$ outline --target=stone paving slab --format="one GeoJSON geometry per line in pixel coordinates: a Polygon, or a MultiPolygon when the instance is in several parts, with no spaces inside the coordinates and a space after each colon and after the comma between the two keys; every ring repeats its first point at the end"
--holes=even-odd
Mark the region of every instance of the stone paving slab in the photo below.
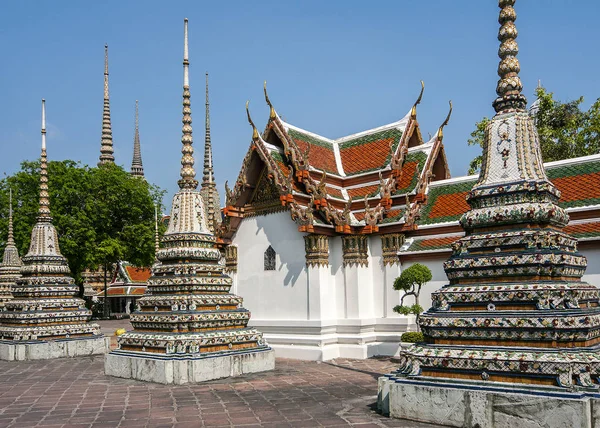
{"type": "Polygon", "coordinates": [[[277,358],[275,371],[193,385],[171,386],[108,377],[103,374],[104,357],[100,356],[44,361],[14,362],[0,362],[0,427],[146,427],[348,427],[403,427],[426,428],[435,426],[386,418],[375,412],[377,385],[377,377],[392,370],[396,366],[388,359],[352,360],[340,359],[321,363],[277,358]]]}

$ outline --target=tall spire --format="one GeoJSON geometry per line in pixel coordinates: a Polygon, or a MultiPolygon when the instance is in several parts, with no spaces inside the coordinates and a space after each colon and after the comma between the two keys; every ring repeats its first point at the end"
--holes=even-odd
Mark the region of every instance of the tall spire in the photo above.
{"type": "Polygon", "coordinates": [[[139,113],[138,100],[136,100],[135,109],[135,122],[134,143],[133,160],[132,158],[131,175],[133,176],[140,177],[144,177],[144,173],[142,161],[141,152],[139,132],[139,113]]]}
{"type": "Polygon", "coordinates": [[[15,245],[14,239],[13,226],[13,219],[12,198],[12,188],[10,188],[9,191],[9,210],[8,227],[8,231],[7,246],[10,245],[15,245]]]}
{"type": "Polygon", "coordinates": [[[206,96],[205,107],[206,111],[205,122],[205,142],[204,163],[203,178],[202,187],[207,183],[214,183],[214,174],[212,158],[212,151],[210,129],[209,93],[208,78],[208,73],[206,73],[206,96]]]}
{"type": "Polygon", "coordinates": [[[41,154],[40,177],[39,209],[38,210],[38,221],[51,221],[49,205],[48,180],[47,164],[46,141],[46,124],[45,103],[45,99],[42,99],[42,122],[41,129],[42,143],[41,154]]]}
{"type": "Polygon", "coordinates": [[[204,162],[203,179],[201,187],[201,192],[204,200],[204,204],[206,212],[207,224],[213,234],[215,231],[216,225],[220,224],[220,199],[214,178],[214,173],[212,155],[212,149],[210,129],[210,114],[209,97],[208,74],[206,72],[206,100],[205,106],[206,110],[205,125],[205,143],[204,162]]]}
{"type": "Polygon", "coordinates": [[[104,83],[104,94],[103,117],[102,124],[101,151],[98,165],[114,163],[114,156],[112,132],[110,113],[109,88],[108,57],[108,45],[105,45],[104,83]]]}
{"type": "Polygon", "coordinates": [[[182,149],[181,170],[180,172],[181,178],[178,182],[180,189],[186,188],[197,189],[198,182],[195,178],[196,173],[194,167],[192,127],[191,108],[189,81],[189,67],[188,44],[188,19],[184,18],[184,55],[183,64],[184,74],[183,97],[182,140],[182,149]]]}
{"type": "Polygon", "coordinates": [[[498,112],[509,110],[524,110],[527,103],[526,97],[521,93],[523,88],[521,81],[518,75],[520,71],[520,65],[517,58],[518,50],[518,45],[516,40],[518,33],[515,23],[516,19],[516,13],[513,7],[515,0],[499,0],[499,6],[501,9],[498,20],[501,25],[498,34],[498,39],[501,43],[498,52],[500,58],[500,62],[498,68],[499,79],[496,90],[498,97],[493,103],[494,109],[498,112]]]}
{"type": "Polygon", "coordinates": [[[157,257],[160,246],[158,226],[158,212],[157,214],[158,209],[158,205],[156,203],[155,206],[155,257],[158,261],[157,257]]]}

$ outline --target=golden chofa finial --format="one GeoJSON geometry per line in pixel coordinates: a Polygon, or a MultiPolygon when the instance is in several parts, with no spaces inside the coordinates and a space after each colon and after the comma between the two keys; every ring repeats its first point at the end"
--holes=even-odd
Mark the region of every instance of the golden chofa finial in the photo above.
{"type": "Polygon", "coordinates": [[[273,106],[269,98],[267,91],[267,82],[265,79],[264,84],[264,91],[265,99],[270,108],[270,118],[271,120],[276,118],[276,114],[273,106]]]}
{"type": "Polygon", "coordinates": [[[443,138],[443,129],[448,123],[450,119],[452,113],[453,107],[451,99],[449,102],[449,110],[448,114],[446,118],[439,128],[436,135],[436,139],[440,140],[440,142],[443,138]]]}
{"type": "Polygon", "coordinates": [[[254,142],[255,141],[258,140],[259,136],[259,134],[251,118],[249,111],[249,101],[246,102],[246,107],[247,117],[249,124],[252,126],[253,130],[253,134],[252,138],[254,142]]]}
{"type": "Polygon", "coordinates": [[[411,116],[412,118],[416,118],[416,109],[417,105],[421,102],[424,91],[424,81],[422,80],[420,81],[421,85],[421,90],[419,96],[413,106],[411,110],[411,116]]]}

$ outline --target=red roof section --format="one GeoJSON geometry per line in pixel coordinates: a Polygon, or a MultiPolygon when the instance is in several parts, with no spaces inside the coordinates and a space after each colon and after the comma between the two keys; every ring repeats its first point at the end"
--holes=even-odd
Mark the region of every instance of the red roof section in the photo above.
{"type": "Polygon", "coordinates": [[[382,168],[385,164],[387,159],[390,154],[390,146],[395,140],[395,138],[386,138],[359,145],[340,148],[340,155],[345,174],[354,174],[362,171],[382,168]]]}
{"type": "Polygon", "coordinates": [[[569,202],[577,200],[585,200],[589,199],[600,198],[600,172],[556,178],[552,180],[553,184],[561,191],[561,202],[569,202]]]}
{"type": "Polygon", "coordinates": [[[131,266],[124,266],[128,274],[132,281],[135,282],[146,283],[150,277],[152,273],[150,268],[139,268],[131,266]]]}
{"type": "Polygon", "coordinates": [[[457,193],[452,193],[438,196],[430,212],[429,217],[432,218],[460,215],[468,211],[469,207],[466,201],[466,197],[469,192],[461,192],[457,193]]]}
{"type": "Polygon", "coordinates": [[[378,191],[379,187],[379,183],[374,185],[369,185],[361,187],[349,189],[347,189],[347,192],[350,198],[354,199],[355,198],[364,198],[365,195],[369,195],[373,193],[378,191]]]}
{"type": "Polygon", "coordinates": [[[579,236],[587,234],[595,234],[600,233],[600,222],[590,222],[588,223],[584,223],[572,225],[568,225],[562,230],[565,232],[572,235],[577,235],[579,236]]]}
{"type": "MultiPolygon", "coordinates": [[[[308,158],[310,165],[316,168],[330,173],[339,174],[333,150],[316,144],[310,144],[310,150],[308,154],[308,158]]],[[[301,151],[306,152],[309,143],[295,137],[294,140],[301,151]]]]}

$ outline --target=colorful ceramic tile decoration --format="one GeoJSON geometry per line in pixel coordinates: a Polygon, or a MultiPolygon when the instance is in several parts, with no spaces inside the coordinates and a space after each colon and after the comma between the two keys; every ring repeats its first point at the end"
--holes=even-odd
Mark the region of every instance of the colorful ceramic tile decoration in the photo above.
{"type": "MultiPolygon", "coordinates": [[[[5,303],[5,310],[0,313],[0,336],[3,346],[14,342],[45,341],[64,339],[102,338],[99,326],[88,322],[91,317],[91,311],[86,308],[84,300],[77,297],[79,289],[70,273],[66,258],[61,254],[56,230],[52,222],[48,189],[45,117],[45,101],[42,99],[42,139],[39,207],[37,221],[32,230],[29,252],[22,258],[21,275],[12,286],[13,299],[5,303]]],[[[93,352],[90,347],[90,353],[103,352],[100,348],[93,352]]],[[[24,359],[30,358],[25,354],[24,359]]]]}
{"type": "MultiPolygon", "coordinates": [[[[519,72],[516,20],[513,0],[500,0],[499,65],[498,97],[493,103],[496,113],[486,130],[482,169],[477,183],[468,191],[470,184],[466,185],[463,193],[470,208],[459,221],[466,235],[452,243],[452,256],[443,264],[450,283],[433,294],[433,307],[421,316],[419,323],[426,341],[402,352],[403,363],[398,376],[464,379],[545,385],[569,388],[575,386],[597,389],[600,372],[600,294],[598,289],[580,280],[586,269],[586,259],[577,251],[577,239],[563,231],[569,219],[565,209],[558,204],[561,194],[549,179],[543,167],[536,127],[526,108],[519,72]]],[[[434,206],[424,212],[423,219],[434,218],[434,206]]],[[[443,198],[442,194],[431,197],[443,198]]]]}
{"type": "MultiPolygon", "coordinates": [[[[188,71],[187,19],[185,25],[183,114],[181,176],[178,182],[180,190],[173,198],[169,225],[157,254],[157,261],[152,269],[152,276],[148,279],[146,294],[137,301],[137,309],[130,317],[134,330],[118,337],[118,349],[110,354],[107,364],[107,373],[117,376],[138,378],[168,383],[183,383],[208,379],[199,379],[195,374],[212,375],[214,358],[264,353],[274,362],[273,353],[260,332],[247,326],[251,313],[242,306],[242,298],[229,293],[233,281],[224,272],[221,253],[216,244],[217,239],[210,230],[202,194],[198,189],[194,165],[190,92],[188,71]],[[177,360],[183,364],[189,361],[204,360],[204,365],[197,369],[189,369],[196,373],[182,379],[147,377],[135,373],[135,369],[122,371],[123,366],[132,367],[132,359],[136,361],[177,360]]],[[[214,377],[224,377],[215,369],[214,377]]],[[[162,374],[169,370],[165,365],[162,374]]]]}
{"type": "Polygon", "coordinates": [[[8,229],[8,235],[6,245],[4,250],[2,262],[0,264],[0,308],[3,308],[5,302],[13,298],[11,290],[15,282],[20,276],[20,270],[22,262],[15,244],[14,238],[13,227],[12,194],[12,188],[9,191],[9,206],[8,229]]]}

